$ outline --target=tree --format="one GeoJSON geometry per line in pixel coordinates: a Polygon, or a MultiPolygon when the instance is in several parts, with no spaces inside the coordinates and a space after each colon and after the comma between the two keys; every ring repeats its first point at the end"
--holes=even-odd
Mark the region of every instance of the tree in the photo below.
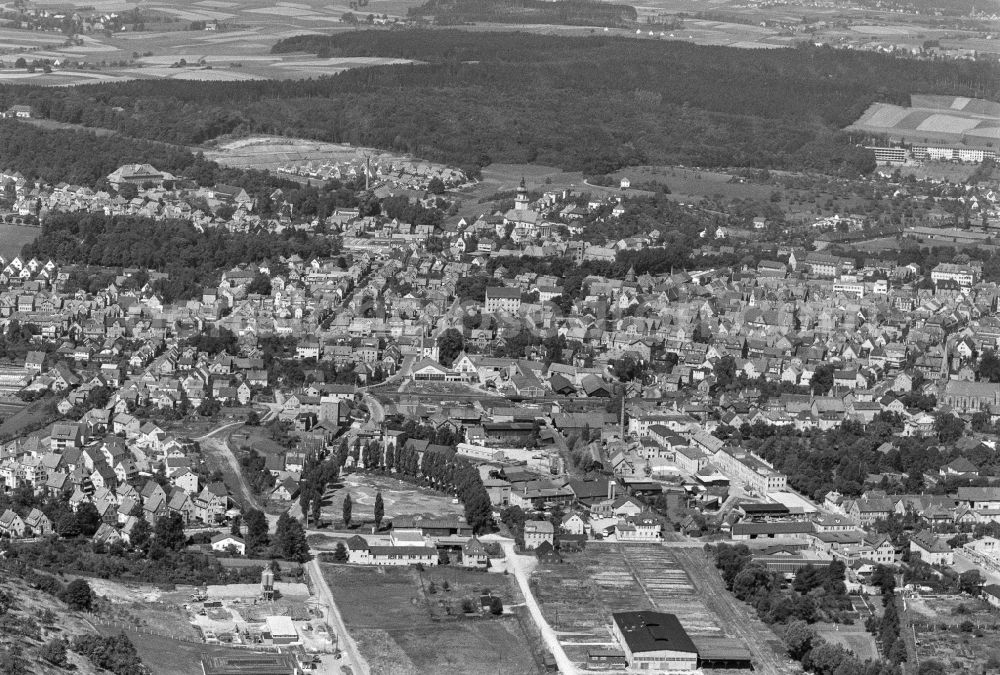
{"type": "Polygon", "coordinates": [[[495,616],[499,616],[503,614],[503,603],[500,597],[492,596],[490,601],[489,608],[491,614],[495,616]]]}
{"type": "Polygon", "coordinates": [[[995,383],[1000,382],[1000,359],[993,350],[985,350],[980,358],[977,369],[977,373],[980,380],[984,380],[995,383]]]}
{"type": "Polygon", "coordinates": [[[101,524],[101,518],[96,506],[90,501],[81,503],[75,514],[76,523],[80,533],[88,538],[97,532],[101,524]]]}
{"type": "Polygon", "coordinates": [[[320,521],[322,515],[323,495],[323,488],[314,493],[311,505],[311,513],[313,525],[315,527],[319,527],[320,521]]]}
{"type": "Polygon", "coordinates": [[[824,363],[816,368],[810,381],[810,386],[812,393],[820,395],[824,395],[832,389],[834,382],[834,375],[835,369],[833,365],[824,363]]]}
{"type": "Polygon", "coordinates": [[[251,508],[243,517],[246,528],[246,537],[245,542],[249,551],[257,550],[268,545],[268,525],[266,517],[260,510],[251,508]]]}
{"type": "Polygon", "coordinates": [[[50,640],[42,646],[39,652],[41,658],[58,667],[63,667],[68,666],[66,642],[62,639],[57,637],[50,640]]]}
{"type": "Polygon", "coordinates": [[[784,637],[784,641],[789,654],[795,660],[800,661],[810,651],[816,638],[816,632],[804,621],[800,620],[796,620],[789,623],[785,630],[784,637]]]}
{"type": "Polygon", "coordinates": [[[383,498],[380,491],[376,495],[374,506],[374,517],[376,525],[376,529],[380,528],[384,515],[384,505],[383,498]]]}
{"type": "Polygon", "coordinates": [[[443,180],[439,177],[435,176],[428,182],[427,191],[432,194],[439,195],[444,194],[445,190],[445,186],[443,180]]]}
{"type": "Polygon", "coordinates": [[[156,520],[155,532],[155,541],[166,550],[178,551],[185,547],[187,542],[187,537],[184,532],[184,524],[182,516],[178,513],[171,513],[156,520]]]}
{"type": "Polygon", "coordinates": [[[222,407],[220,402],[211,396],[208,396],[202,400],[198,407],[198,414],[204,417],[211,417],[216,415],[220,412],[222,407]]]}
{"type": "Polygon", "coordinates": [[[347,562],[348,558],[348,553],[347,549],[345,545],[342,541],[338,541],[337,545],[333,554],[333,557],[336,562],[340,562],[342,563],[347,562]]]}
{"type": "Polygon", "coordinates": [[[958,440],[963,434],[965,430],[965,422],[951,413],[942,412],[935,415],[935,430],[941,443],[948,443],[958,440]]]}
{"type": "Polygon", "coordinates": [[[75,516],[72,512],[67,512],[60,517],[57,523],[57,530],[60,536],[66,538],[72,538],[77,536],[81,533],[75,516]]]}
{"type": "Polygon", "coordinates": [[[129,537],[129,541],[133,548],[143,553],[147,552],[151,534],[149,524],[145,517],[140,514],[133,527],[129,537]]]}
{"type": "Polygon", "coordinates": [[[961,573],[959,576],[959,590],[970,595],[978,596],[984,581],[978,569],[972,569],[961,573]]]}
{"type": "Polygon", "coordinates": [[[89,611],[92,607],[93,603],[93,593],[91,588],[85,580],[81,579],[75,579],[67,585],[62,594],[62,600],[73,610],[89,611]]]}
{"type": "Polygon", "coordinates": [[[299,562],[306,562],[309,558],[309,549],[304,530],[301,524],[290,516],[286,510],[279,518],[276,527],[276,541],[277,551],[283,559],[299,562]]]}
{"type": "Polygon", "coordinates": [[[457,329],[449,328],[442,333],[438,338],[437,343],[439,355],[438,360],[443,367],[450,368],[455,359],[462,351],[464,344],[464,339],[461,333],[457,329]]]}
{"type": "Polygon", "coordinates": [[[351,523],[352,513],[352,501],[349,493],[347,494],[344,500],[342,508],[342,517],[345,527],[349,528],[351,523]]]}

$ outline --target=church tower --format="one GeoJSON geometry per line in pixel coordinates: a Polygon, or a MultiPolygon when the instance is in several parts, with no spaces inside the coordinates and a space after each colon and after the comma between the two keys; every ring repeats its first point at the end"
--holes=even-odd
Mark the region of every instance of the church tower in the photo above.
{"type": "Polygon", "coordinates": [[[517,192],[515,200],[515,210],[520,211],[528,210],[529,202],[524,178],[522,177],[519,187],[517,188],[517,192]]]}

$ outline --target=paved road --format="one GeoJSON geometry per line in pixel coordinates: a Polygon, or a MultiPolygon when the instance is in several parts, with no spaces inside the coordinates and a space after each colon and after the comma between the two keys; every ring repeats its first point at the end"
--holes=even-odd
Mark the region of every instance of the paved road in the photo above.
{"type": "Polygon", "coordinates": [[[574,664],[566,654],[555,632],[545,619],[528,583],[528,575],[524,567],[524,561],[530,557],[517,555],[514,549],[515,543],[511,540],[500,540],[505,553],[508,569],[512,569],[531,616],[548,649],[555,659],[562,675],[574,675],[578,672],[574,664]]]}
{"type": "Polygon", "coordinates": [[[706,605],[719,619],[724,630],[742,639],[752,654],[755,671],[767,675],[787,675],[801,672],[801,668],[797,667],[785,653],[780,641],[756,616],[751,608],[738,600],[726,589],[720,574],[703,550],[672,546],[673,554],[690,578],[698,594],[706,605]]]}
{"type": "Polygon", "coordinates": [[[341,663],[349,667],[354,675],[369,675],[370,671],[369,665],[360,652],[356,643],[348,632],[330,589],[321,571],[318,561],[315,557],[306,566],[306,570],[313,582],[313,587],[316,593],[327,608],[326,620],[329,627],[335,631],[338,638],[338,646],[342,653],[341,663]]]}

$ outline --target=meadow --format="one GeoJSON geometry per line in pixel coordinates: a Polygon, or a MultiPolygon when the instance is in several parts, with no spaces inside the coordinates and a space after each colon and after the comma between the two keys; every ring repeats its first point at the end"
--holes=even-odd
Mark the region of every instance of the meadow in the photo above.
{"type": "Polygon", "coordinates": [[[419,571],[413,568],[379,568],[323,564],[322,568],[348,629],[371,667],[373,675],[415,675],[419,673],[446,675],[487,672],[503,675],[526,675],[539,672],[519,616],[506,616],[502,618],[455,618],[463,598],[473,599],[478,607],[478,595],[485,587],[500,596],[506,605],[516,604],[515,589],[508,577],[446,566],[419,571]]]}

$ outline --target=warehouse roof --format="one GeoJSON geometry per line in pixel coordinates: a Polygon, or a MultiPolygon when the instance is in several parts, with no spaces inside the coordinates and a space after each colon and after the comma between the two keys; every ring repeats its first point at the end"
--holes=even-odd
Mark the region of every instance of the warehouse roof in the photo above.
{"type": "Polygon", "coordinates": [[[697,654],[697,649],[675,615],[661,612],[640,611],[613,613],[613,619],[633,654],[645,652],[660,651],[684,652],[697,654]]]}

